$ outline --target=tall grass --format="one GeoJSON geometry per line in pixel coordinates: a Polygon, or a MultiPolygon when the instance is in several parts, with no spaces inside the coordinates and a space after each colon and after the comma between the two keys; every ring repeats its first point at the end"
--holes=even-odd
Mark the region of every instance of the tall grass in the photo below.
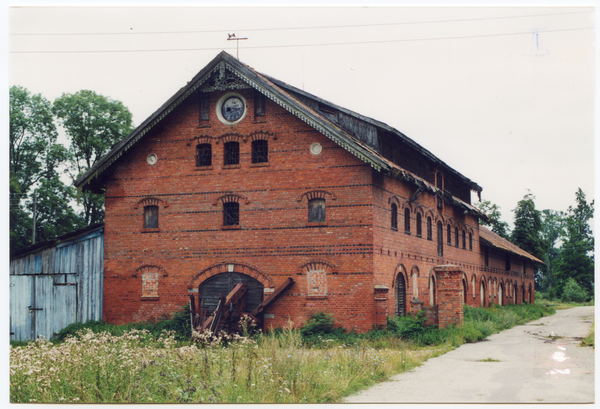
{"type": "Polygon", "coordinates": [[[291,326],[264,334],[252,335],[248,330],[244,336],[231,338],[224,343],[213,337],[205,337],[205,342],[193,342],[180,333],[163,329],[173,327],[182,329],[185,324],[185,310],[173,319],[143,324],[148,327],[140,329],[129,326],[113,326],[100,322],[87,323],[94,329],[72,327],[62,333],[63,341],[54,343],[41,339],[23,346],[10,346],[10,402],[81,403],[306,403],[338,402],[342,398],[393,375],[414,367],[430,357],[440,354],[465,342],[476,342],[495,332],[553,313],[552,309],[539,305],[519,305],[483,309],[466,307],[464,326],[439,329],[424,326],[424,318],[420,315],[390,319],[387,329],[375,329],[365,334],[344,331],[326,314],[318,313],[299,331],[291,326]]]}

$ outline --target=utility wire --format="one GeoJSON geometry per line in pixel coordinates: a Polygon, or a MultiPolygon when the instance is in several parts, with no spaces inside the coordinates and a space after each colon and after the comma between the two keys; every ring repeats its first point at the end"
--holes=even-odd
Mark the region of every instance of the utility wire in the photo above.
{"type": "Polygon", "coordinates": [[[11,33],[8,35],[17,36],[36,36],[40,35],[47,36],[69,36],[108,35],[134,35],[177,34],[217,33],[230,32],[282,31],[343,28],[377,27],[386,26],[426,24],[448,23],[478,21],[482,21],[519,18],[542,17],[567,15],[587,13],[593,12],[593,10],[587,10],[585,11],[559,13],[537,14],[514,16],[491,17],[483,18],[462,19],[444,20],[440,20],[409,22],[385,23],[369,24],[347,25],[319,26],[291,27],[265,28],[253,28],[230,30],[219,29],[219,30],[170,31],[160,32],[117,32],[95,33],[11,33]]]}
{"type": "MultiPolygon", "coordinates": [[[[250,46],[244,47],[245,50],[252,49],[287,48],[302,47],[311,47],[334,46],[372,44],[407,42],[427,41],[448,40],[495,37],[519,35],[529,35],[533,32],[528,31],[526,32],[519,32],[495,34],[448,37],[439,37],[415,39],[384,40],[357,42],[326,43],[318,44],[302,44],[282,45],[260,46],[250,46]]],[[[64,51],[9,51],[13,54],[26,54],[30,53],[47,54],[70,53],[128,53],[151,52],[169,52],[192,51],[209,51],[229,49],[234,49],[236,48],[214,47],[208,48],[169,49],[124,50],[86,50],[64,51]]],[[[582,27],[580,28],[546,30],[535,30],[535,33],[542,33],[572,31],[593,29],[596,27],[582,27]]]]}

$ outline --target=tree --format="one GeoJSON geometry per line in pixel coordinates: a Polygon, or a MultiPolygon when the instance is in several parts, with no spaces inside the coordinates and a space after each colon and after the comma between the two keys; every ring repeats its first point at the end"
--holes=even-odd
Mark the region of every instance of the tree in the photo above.
{"type": "Polygon", "coordinates": [[[573,278],[577,283],[581,287],[591,296],[593,294],[594,282],[594,253],[595,243],[589,222],[593,218],[594,210],[594,201],[587,203],[584,192],[579,188],[576,194],[576,207],[570,206],[565,217],[564,228],[563,242],[557,267],[556,277],[560,291],[563,291],[566,283],[569,278],[573,278]]]}
{"type": "MultiPolygon", "coordinates": [[[[68,173],[73,181],[94,165],[117,142],[129,134],[132,129],[132,116],[128,109],[121,103],[88,90],[83,90],[73,94],[64,94],[55,100],[53,111],[68,135],[71,139],[70,151],[71,155],[68,173]]],[[[103,211],[104,199],[102,195],[84,193],[82,199],[84,210],[82,215],[87,225],[103,221],[103,211]]]]}
{"type": "Polygon", "coordinates": [[[491,227],[491,230],[495,233],[506,239],[510,238],[509,237],[509,231],[510,231],[508,223],[500,220],[501,218],[500,207],[495,204],[492,204],[490,201],[487,200],[480,202],[476,205],[480,210],[490,218],[490,222],[487,222],[482,219],[479,224],[486,226],[491,227]]]}
{"type": "Polygon", "coordinates": [[[69,153],[62,145],[57,143],[57,131],[53,121],[52,104],[39,94],[33,95],[24,87],[14,86],[9,89],[10,153],[9,178],[10,200],[10,252],[16,251],[31,244],[33,236],[33,191],[37,190],[36,219],[36,242],[49,239],[82,225],[69,203],[73,198],[72,189],[69,190],[59,178],[58,168],[68,159],[69,153]]]}
{"type": "Polygon", "coordinates": [[[564,236],[564,223],[565,213],[562,211],[557,211],[546,209],[541,212],[542,224],[541,237],[544,248],[544,256],[543,260],[545,264],[541,269],[541,276],[536,278],[536,282],[542,290],[549,291],[551,299],[555,297],[556,271],[556,265],[560,257],[560,247],[557,246],[561,237],[564,236]]]}
{"type": "Polygon", "coordinates": [[[517,203],[517,207],[513,210],[515,219],[514,223],[514,227],[510,236],[511,242],[535,257],[540,259],[544,259],[544,246],[541,234],[542,230],[542,223],[541,212],[536,209],[534,201],[535,197],[530,191],[517,203]]]}

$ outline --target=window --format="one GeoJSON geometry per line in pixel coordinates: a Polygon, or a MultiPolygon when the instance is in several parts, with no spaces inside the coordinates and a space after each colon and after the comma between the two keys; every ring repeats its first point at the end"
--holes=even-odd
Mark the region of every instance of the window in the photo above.
{"type": "Polygon", "coordinates": [[[458,228],[455,228],[455,243],[456,247],[460,247],[459,238],[459,232],[458,228]]]}
{"type": "Polygon", "coordinates": [[[443,226],[441,222],[437,222],[437,232],[438,256],[442,257],[443,255],[443,226]]]}
{"type": "Polygon", "coordinates": [[[200,121],[209,121],[209,115],[210,105],[209,94],[201,93],[200,92],[199,107],[199,117],[200,121]]]}
{"type": "Polygon", "coordinates": [[[416,215],[416,235],[419,237],[423,236],[422,235],[422,222],[421,215],[422,214],[418,213],[416,215]]]}
{"type": "Polygon", "coordinates": [[[463,229],[462,234],[462,248],[465,249],[466,249],[466,233],[463,229]]]}
{"type": "Polygon", "coordinates": [[[159,227],[158,222],[158,206],[154,205],[144,206],[144,229],[156,229],[159,227]]]}
{"type": "Polygon", "coordinates": [[[405,233],[409,233],[410,235],[410,211],[407,207],[404,212],[405,224],[405,233]]]}
{"type": "Polygon", "coordinates": [[[315,198],[317,199],[312,199],[308,201],[308,222],[325,222],[326,220],[325,203],[325,199],[315,198]]]}
{"type": "Polygon", "coordinates": [[[472,243],[472,234],[470,231],[469,236],[469,250],[471,251],[473,250],[472,243]]]}
{"type": "Polygon", "coordinates": [[[223,224],[226,226],[230,226],[239,225],[239,203],[235,202],[228,202],[223,204],[223,224]]]}
{"type": "Polygon", "coordinates": [[[427,238],[428,240],[432,240],[432,221],[431,217],[428,217],[427,220],[427,238]]]}
{"type": "Polygon", "coordinates": [[[198,144],[196,150],[197,157],[196,158],[196,166],[200,167],[207,166],[212,166],[212,148],[211,144],[198,144]]]}
{"type": "Polygon", "coordinates": [[[451,227],[448,223],[447,230],[447,240],[449,247],[452,243],[452,236],[451,227]]]}
{"type": "Polygon", "coordinates": [[[224,165],[235,165],[239,164],[239,142],[228,142],[224,144],[224,165]]]}
{"type": "Polygon", "coordinates": [[[255,117],[264,116],[265,116],[265,104],[266,100],[264,95],[257,90],[255,90],[254,93],[254,113],[255,117]]]}
{"type": "Polygon", "coordinates": [[[505,269],[508,271],[510,271],[511,267],[510,256],[508,253],[505,257],[505,269]]]}
{"type": "Polygon", "coordinates": [[[485,266],[488,267],[489,267],[489,250],[490,249],[486,248],[484,250],[485,266]]]}
{"type": "Polygon", "coordinates": [[[268,162],[268,140],[256,140],[252,142],[252,163],[264,163],[268,162]]]}
{"type": "Polygon", "coordinates": [[[397,220],[398,216],[397,211],[397,205],[394,203],[392,203],[391,206],[391,228],[395,230],[397,230],[397,220]]]}

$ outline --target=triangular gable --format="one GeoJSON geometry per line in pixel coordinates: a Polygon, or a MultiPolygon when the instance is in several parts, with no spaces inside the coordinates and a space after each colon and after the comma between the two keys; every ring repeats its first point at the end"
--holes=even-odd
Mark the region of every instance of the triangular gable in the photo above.
{"type": "Polygon", "coordinates": [[[360,159],[379,171],[390,169],[383,157],[357,140],[313,110],[306,106],[264,77],[223,51],[218,55],[188,83],[126,137],[118,143],[89,170],[75,181],[75,186],[81,189],[89,187],[97,177],[128,150],[148,132],[187,98],[198,90],[205,91],[231,89],[254,88],[276,103],[284,108],[360,159]]]}

